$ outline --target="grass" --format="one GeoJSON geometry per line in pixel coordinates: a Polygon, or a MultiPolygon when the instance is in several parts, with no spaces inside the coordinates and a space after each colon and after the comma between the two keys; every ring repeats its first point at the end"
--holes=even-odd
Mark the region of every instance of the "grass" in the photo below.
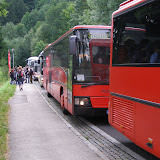
{"type": "Polygon", "coordinates": [[[3,83],[7,81],[9,77],[8,70],[6,67],[0,67],[0,85],[1,87],[3,83]]]}
{"type": "Polygon", "coordinates": [[[16,85],[11,85],[8,80],[7,82],[2,83],[0,86],[0,160],[6,160],[7,158],[7,153],[8,147],[7,143],[8,129],[8,119],[9,109],[9,105],[7,103],[9,99],[9,98],[13,96],[15,91],[16,85]]]}

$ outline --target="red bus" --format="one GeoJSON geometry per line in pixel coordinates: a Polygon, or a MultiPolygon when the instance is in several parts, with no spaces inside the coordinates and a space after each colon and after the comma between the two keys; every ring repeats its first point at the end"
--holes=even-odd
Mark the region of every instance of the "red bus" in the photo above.
{"type": "Polygon", "coordinates": [[[113,13],[112,18],[111,41],[110,82],[110,90],[109,113],[109,123],[136,144],[145,150],[160,158],[160,97],[159,93],[160,89],[160,19],[160,0],[128,0],[121,4],[118,10],[113,13]]]}
{"type": "Polygon", "coordinates": [[[68,112],[75,116],[84,115],[92,116],[103,113],[107,114],[106,113],[108,107],[109,97],[109,67],[110,45],[110,36],[111,26],[100,26],[86,25],[84,26],[75,26],[62,36],[44,49],[43,60],[43,86],[47,91],[49,96],[51,95],[60,103],[64,113],[68,112]]]}

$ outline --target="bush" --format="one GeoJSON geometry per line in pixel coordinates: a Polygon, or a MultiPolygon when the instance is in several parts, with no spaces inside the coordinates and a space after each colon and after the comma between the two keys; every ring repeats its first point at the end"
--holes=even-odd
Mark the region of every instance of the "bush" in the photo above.
{"type": "Polygon", "coordinates": [[[8,68],[9,67],[0,67],[0,84],[4,83],[5,82],[9,79],[8,68]]]}

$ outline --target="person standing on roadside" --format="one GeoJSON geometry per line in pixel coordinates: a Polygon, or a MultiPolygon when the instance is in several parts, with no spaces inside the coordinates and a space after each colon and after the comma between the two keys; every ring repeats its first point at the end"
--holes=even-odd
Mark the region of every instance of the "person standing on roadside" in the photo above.
{"type": "Polygon", "coordinates": [[[10,74],[11,81],[10,84],[14,84],[14,69],[11,69],[10,74]]]}
{"type": "Polygon", "coordinates": [[[33,70],[31,69],[30,68],[29,75],[30,79],[30,83],[32,83],[33,70]]]}
{"type": "Polygon", "coordinates": [[[22,77],[23,83],[25,80],[25,70],[26,69],[22,68],[22,77]]]}
{"type": "Polygon", "coordinates": [[[16,70],[16,85],[18,85],[18,67],[16,70]]]}
{"type": "Polygon", "coordinates": [[[16,84],[16,79],[17,67],[15,67],[14,70],[14,84],[16,84]]]}
{"type": "Polygon", "coordinates": [[[29,82],[28,83],[30,82],[29,78],[30,79],[29,75],[29,71],[27,67],[25,72],[26,78],[26,82],[25,83],[29,82]]]}
{"type": "Polygon", "coordinates": [[[20,91],[23,90],[23,80],[24,82],[23,76],[24,76],[22,71],[22,67],[20,67],[19,66],[18,71],[17,77],[20,91]]]}

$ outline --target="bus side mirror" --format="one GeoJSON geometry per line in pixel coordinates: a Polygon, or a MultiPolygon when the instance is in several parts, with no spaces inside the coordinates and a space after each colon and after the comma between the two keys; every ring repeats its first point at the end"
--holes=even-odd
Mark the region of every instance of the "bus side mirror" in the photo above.
{"type": "Polygon", "coordinates": [[[40,60],[38,60],[38,64],[40,64],[40,60]]]}
{"type": "Polygon", "coordinates": [[[75,55],[76,53],[76,48],[77,40],[77,36],[74,35],[70,37],[69,40],[69,47],[70,55],[75,55]]]}

